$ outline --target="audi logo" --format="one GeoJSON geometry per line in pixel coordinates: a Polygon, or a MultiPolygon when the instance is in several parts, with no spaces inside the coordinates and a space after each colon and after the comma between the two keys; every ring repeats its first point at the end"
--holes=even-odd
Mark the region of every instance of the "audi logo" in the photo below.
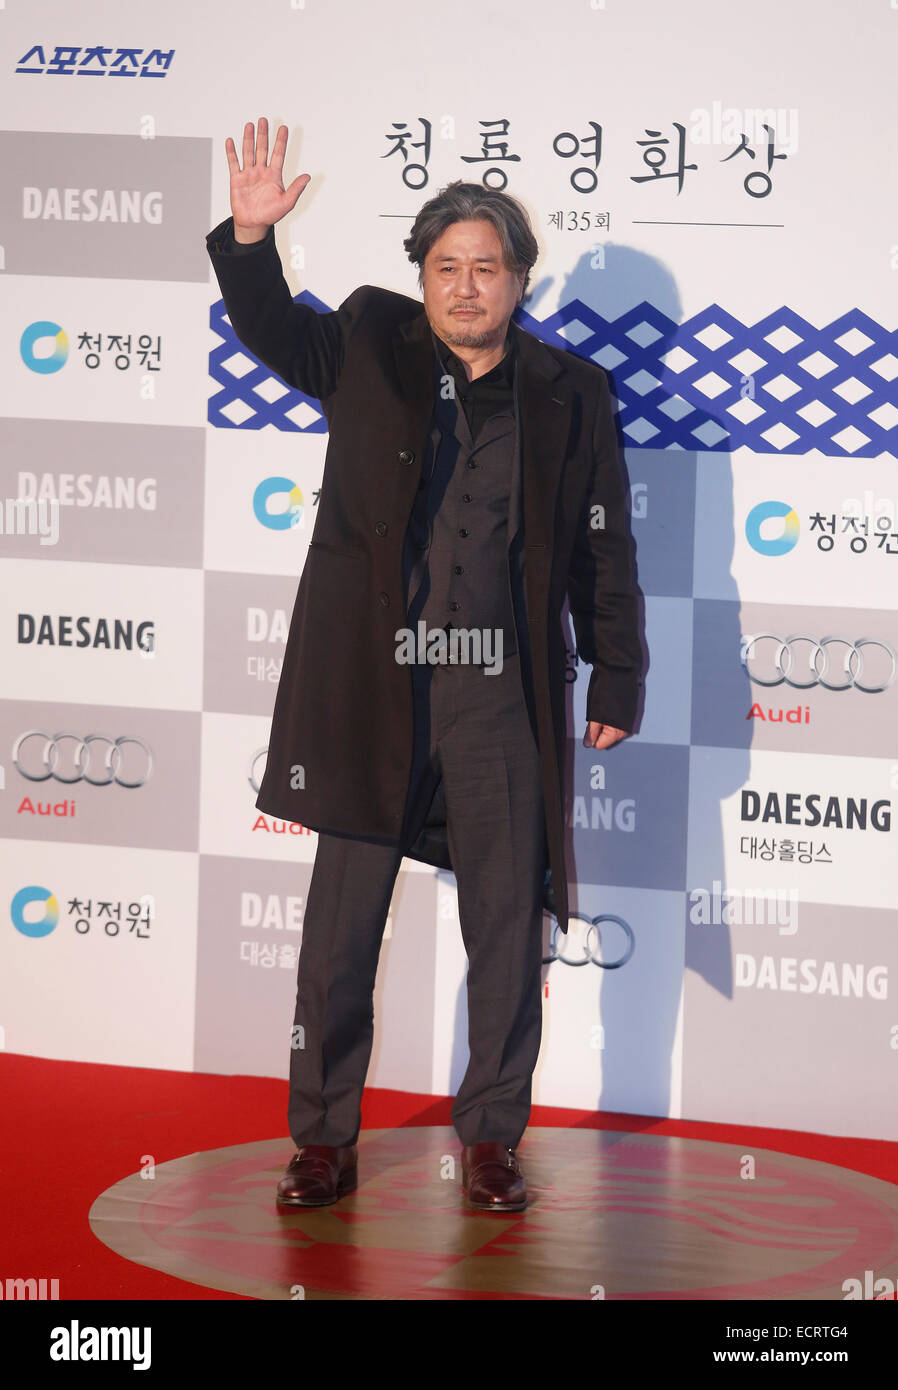
{"type": "Polygon", "coordinates": [[[82,781],[94,786],[116,785],[130,789],[143,787],[152,775],[153,755],[147,745],[135,737],[125,736],[114,739],[95,733],[82,737],[76,734],[60,732],[51,735],[38,731],[29,731],[20,735],[13,746],[12,761],[21,776],[32,782],[41,782],[53,779],[66,785],[82,781]],[[133,767],[130,777],[123,776],[124,748],[132,745],[141,751],[137,766],[142,765],[142,772],[133,767]],[[43,740],[42,750],[23,751],[30,740],[43,740]],[[28,766],[22,766],[20,755],[24,756],[28,766]]]}
{"type": "Polygon", "coordinates": [[[882,640],[864,637],[851,641],[833,635],[818,639],[797,633],[784,639],[769,633],[762,633],[742,638],[741,659],[752,682],[763,687],[773,687],[784,683],[795,689],[808,689],[818,685],[832,691],[844,690],[852,687],[865,693],[880,693],[893,683],[898,667],[895,651],[882,640]]]}
{"type": "Polygon", "coordinates": [[[268,749],[267,746],[257,750],[251,760],[248,780],[254,793],[258,796],[260,791],[261,783],[259,779],[257,770],[259,762],[263,757],[267,758],[268,749]]]}
{"type": "Polygon", "coordinates": [[[560,930],[557,922],[552,926],[549,946],[550,954],[542,959],[542,964],[550,964],[556,960],[568,966],[579,967],[590,963],[605,970],[622,968],[631,958],[635,949],[635,936],[629,924],[621,917],[611,914],[602,914],[591,918],[579,913],[569,913],[569,923],[577,919],[588,925],[580,956],[566,954],[566,949],[573,945],[570,928],[559,949],[560,930]],[[607,960],[602,957],[602,926],[606,923],[613,923],[623,931],[626,940],[622,954],[615,960],[607,960]]]}

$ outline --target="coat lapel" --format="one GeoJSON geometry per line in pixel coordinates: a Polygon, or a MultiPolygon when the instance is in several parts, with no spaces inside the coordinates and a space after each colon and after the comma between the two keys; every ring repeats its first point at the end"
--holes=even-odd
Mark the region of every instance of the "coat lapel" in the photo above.
{"type": "MultiPolygon", "coordinates": [[[[393,334],[393,349],[396,368],[408,414],[409,425],[414,431],[413,437],[423,443],[428,436],[435,399],[434,386],[434,350],[428,321],[422,305],[420,314],[400,324],[393,334]]],[[[419,476],[422,459],[416,458],[417,467],[411,471],[419,476]]]]}
{"type": "MultiPolygon", "coordinates": [[[[518,345],[518,405],[520,428],[520,459],[525,546],[553,549],[556,500],[570,431],[571,393],[563,369],[541,341],[512,322],[518,345]]],[[[509,533],[513,538],[518,526],[518,518],[512,515],[509,533]]],[[[514,504],[518,506],[518,488],[512,494],[514,504]]]]}

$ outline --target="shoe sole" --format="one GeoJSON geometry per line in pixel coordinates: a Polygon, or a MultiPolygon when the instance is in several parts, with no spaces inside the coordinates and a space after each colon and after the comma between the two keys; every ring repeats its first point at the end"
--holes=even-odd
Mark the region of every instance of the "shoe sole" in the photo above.
{"type": "Polygon", "coordinates": [[[340,1180],[334,1197],[312,1199],[277,1195],[277,1205],[290,1206],[319,1207],[333,1204],[342,1197],[357,1189],[357,1175],[355,1173],[350,1177],[340,1180]]]}
{"type": "Polygon", "coordinates": [[[463,1188],[466,1198],[468,1207],[473,1210],[483,1211],[516,1212],[525,1210],[528,1205],[528,1199],[518,1203],[507,1203],[503,1204],[491,1203],[482,1203],[474,1202],[467,1193],[467,1189],[463,1188]]]}

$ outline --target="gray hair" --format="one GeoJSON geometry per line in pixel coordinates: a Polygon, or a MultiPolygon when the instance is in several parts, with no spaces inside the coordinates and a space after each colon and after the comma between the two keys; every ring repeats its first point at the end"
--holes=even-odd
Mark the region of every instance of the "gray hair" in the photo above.
{"type": "Polygon", "coordinates": [[[520,202],[509,194],[477,184],[457,180],[450,183],[420,208],[410,232],[403,245],[410,261],[418,267],[418,284],[422,285],[424,261],[432,246],[450,226],[460,221],[485,220],[493,225],[500,241],[504,266],[514,273],[524,276],[523,293],[527,291],[531,268],[537,259],[539,250],[526,210],[520,202]]]}

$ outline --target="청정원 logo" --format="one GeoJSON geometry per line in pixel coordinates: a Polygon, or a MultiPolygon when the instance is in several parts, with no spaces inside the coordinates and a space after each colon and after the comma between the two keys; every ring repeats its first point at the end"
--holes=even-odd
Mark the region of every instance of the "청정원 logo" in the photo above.
{"type": "Polygon", "coordinates": [[[50,934],[58,924],[59,916],[59,905],[54,893],[42,887],[31,885],[20,889],[12,899],[10,909],[13,925],[20,933],[28,937],[37,938],[50,934]],[[45,916],[37,921],[26,920],[25,910],[30,904],[43,902],[45,906],[45,916]]]}
{"type": "Polygon", "coordinates": [[[69,340],[61,326],[51,321],[37,321],[27,326],[20,339],[20,354],[26,366],[31,370],[40,374],[49,374],[60,370],[66,362],[69,351],[69,340]],[[51,337],[54,341],[54,351],[50,354],[37,355],[34,350],[37,343],[45,343],[51,337]]]}
{"type": "Polygon", "coordinates": [[[759,504],[752,508],[746,519],[745,530],[746,538],[753,549],[758,553],[765,556],[781,556],[792,550],[798,541],[800,526],[798,515],[790,505],[781,501],[771,500],[759,504]],[[762,537],[761,528],[764,523],[775,518],[782,518],[783,524],[780,534],[772,538],[762,537]]]}
{"type": "Polygon", "coordinates": [[[283,477],[270,477],[259,484],[254,493],[253,500],[254,513],[258,521],[269,529],[280,530],[289,529],[302,525],[303,509],[303,498],[301,490],[293,481],[283,477]],[[268,504],[270,498],[285,494],[289,499],[289,505],[282,511],[270,511],[268,504]]]}

